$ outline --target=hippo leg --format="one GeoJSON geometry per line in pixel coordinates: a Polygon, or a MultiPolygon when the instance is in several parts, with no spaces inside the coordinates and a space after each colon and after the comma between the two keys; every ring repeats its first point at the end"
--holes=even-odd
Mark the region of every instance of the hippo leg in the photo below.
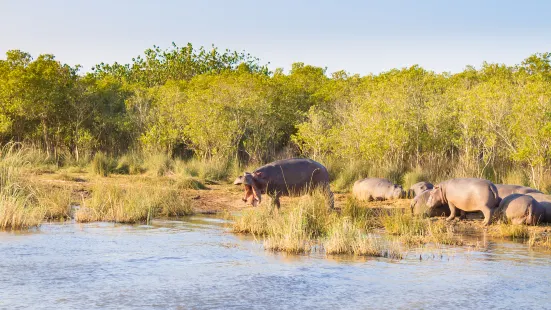
{"type": "Polygon", "coordinates": [[[280,200],[281,194],[277,193],[272,196],[271,197],[271,205],[277,207],[277,209],[280,209],[280,200]]]}
{"type": "Polygon", "coordinates": [[[482,210],[481,210],[484,216],[484,218],[483,225],[486,226],[490,224],[491,218],[493,214],[493,209],[487,207],[482,210]]]}
{"type": "Polygon", "coordinates": [[[450,215],[447,219],[446,217],[446,221],[450,221],[454,219],[456,214],[456,208],[452,203],[448,203],[448,204],[450,211],[450,215]]]}
{"type": "Polygon", "coordinates": [[[466,219],[466,212],[462,210],[460,210],[460,215],[459,219],[464,220],[466,219]]]}

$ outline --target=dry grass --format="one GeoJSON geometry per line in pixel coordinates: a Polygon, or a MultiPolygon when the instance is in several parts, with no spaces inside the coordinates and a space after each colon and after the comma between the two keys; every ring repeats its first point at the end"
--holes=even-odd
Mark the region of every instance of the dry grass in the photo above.
{"type": "Polygon", "coordinates": [[[180,196],[175,189],[152,186],[140,186],[132,188],[124,188],[120,186],[112,184],[100,184],[93,187],[92,192],[92,197],[84,202],[80,209],[75,214],[75,220],[79,222],[102,221],[109,221],[121,223],[132,223],[148,221],[159,216],[174,216],[191,215],[193,211],[190,199],[180,196]]]}
{"type": "Polygon", "coordinates": [[[501,222],[490,227],[491,229],[489,232],[490,235],[496,237],[516,239],[528,239],[530,236],[530,230],[527,226],[523,225],[515,225],[501,222]]]}
{"type": "Polygon", "coordinates": [[[390,241],[385,242],[380,238],[378,238],[371,234],[366,234],[354,224],[350,218],[346,217],[332,224],[328,236],[323,243],[326,253],[330,255],[339,254],[351,254],[361,256],[386,257],[394,259],[402,259],[403,255],[399,243],[390,241]]]}

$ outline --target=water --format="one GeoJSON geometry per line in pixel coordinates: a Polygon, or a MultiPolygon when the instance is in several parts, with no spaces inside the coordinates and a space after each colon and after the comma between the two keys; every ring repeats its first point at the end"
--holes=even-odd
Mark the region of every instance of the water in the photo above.
{"type": "Polygon", "coordinates": [[[521,243],[488,241],[482,249],[452,248],[431,254],[425,250],[421,261],[418,253],[410,253],[405,260],[336,258],[327,258],[320,254],[305,256],[291,256],[264,251],[261,244],[248,237],[234,235],[228,232],[223,220],[209,217],[194,217],[181,221],[155,221],[152,226],[120,225],[106,223],[78,224],[46,224],[36,231],[27,233],[0,233],[0,309],[199,309],[267,309],[317,308],[322,309],[380,309],[441,308],[534,309],[551,308],[549,292],[551,276],[551,254],[531,251],[521,243]]]}

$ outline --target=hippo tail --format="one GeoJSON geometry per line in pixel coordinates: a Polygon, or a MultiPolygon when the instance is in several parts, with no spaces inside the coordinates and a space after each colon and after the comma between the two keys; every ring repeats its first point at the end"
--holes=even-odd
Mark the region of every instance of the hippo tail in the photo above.
{"type": "Polygon", "coordinates": [[[499,203],[500,205],[502,199],[499,195],[496,186],[492,184],[490,187],[491,192],[492,191],[497,202],[497,206],[499,206],[499,203]]]}

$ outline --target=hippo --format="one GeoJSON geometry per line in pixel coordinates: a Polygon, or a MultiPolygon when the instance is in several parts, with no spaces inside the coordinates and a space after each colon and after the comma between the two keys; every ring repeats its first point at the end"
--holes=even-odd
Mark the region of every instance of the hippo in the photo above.
{"type": "Polygon", "coordinates": [[[434,187],[430,194],[427,204],[430,209],[448,203],[451,215],[446,220],[454,220],[457,209],[461,210],[461,218],[465,218],[466,212],[481,211],[484,216],[484,226],[490,223],[494,210],[498,207],[500,200],[497,190],[494,184],[487,180],[475,178],[458,178],[445,181],[434,187]]]}
{"type": "Polygon", "coordinates": [[[545,212],[543,220],[543,222],[551,223],[551,195],[547,195],[542,193],[527,193],[526,195],[533,197],[543,208],[545,212]]]}
{"type": "Polygon", "coordinates": [[[419,182],[415,184],[414,184],[409,188],[408,193],[408,197],[415,197],[419,196],[422,193],[427,190],[433,189],[433,184],[426,182],[419,182]]]}
{"type": "Polygon", "coordinates": [[[512,194],[502,199],[496,212],[502,217],[504,217],[513,224],[518,224],[537,225],[539,222],[544,220],[545,210],[533,197],[522,194],[512,194]]]}
{"type": "Polygon", "coordinates": [[[448,216],[450,215],[450,211],[447,204],[443,204],[439,206],[430,209],[427,205],[427,201],[429,197],[432,190],[430,189],[424,191],[418,195],[411,201],[410,206],[411,211],[413,215],[425,216],[429,217],[448,216]]]}
{"type": "Polygon", "coordinates": [[[500,198],[503,199],[508,196],[512,194],[518,194],[537,193],[541,193],[541,192],[535,189],[528,187],[518,185],[502,184],[495,184],[496,187],[500,198]]]}
{"type": "Polygon", "coordinates": [[[366,178],[361,180],[356,181],[353,186],[353,193],[354,197],[360,200],[368,201],[373,200],[383,200],[403,198],[404,192],[402,186],[394,184],[388,180],[383,178],[366,178]]]}
{"type": "Polygon", "coordinates": [[[243,184],[245,189],[245,195],[243,199],[247,204],[255,206],[261,203],[262,194],[266,194],[272,198],[272,203],[280,209],[280,196],[298,196],[312,192],[316,188],[321,188],[327,193],[328,199],[328,207],[333,210],[334,204],[333,193],[331,192],[329,184],[329,175],[327,169],[321,164],[310,159],[294,158],[277,161],[267,164],[257,169],[251,173],[247,172],[235,179],[234,184],[237,185],[243,184]]]}

